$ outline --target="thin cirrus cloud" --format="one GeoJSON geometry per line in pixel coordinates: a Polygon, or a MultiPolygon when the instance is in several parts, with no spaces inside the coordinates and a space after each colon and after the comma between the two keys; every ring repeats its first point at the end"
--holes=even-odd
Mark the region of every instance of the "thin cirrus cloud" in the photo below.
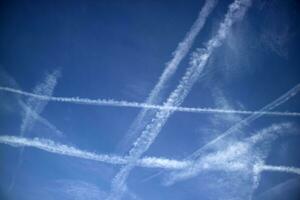
{"type": "MultiPolygon", "coordinates": [[[[172,92],[167,100],[164,105],[167,106],[180,106],[183,101],[190,91],[192,87],[197,80],[202,71],[206,64],[209,58],[217,47],[219,47],[226,36],[233,23],[237,21],[242,19],[250,5],[251,5],[251,1],[247,0],[241,1],[235,1],[229,6],[229,10],[225,17],[224,21],[220,25],[220,27],[216,35],[207,43],[206,48],[195,52],[192,57],[189,68],[187,68],[186,72],[176,89],[172,92]]],[[[140,136],[134,143],[132,148],[129,152],[129,157],[131,158],[132,162],[122,168],[119,172],[114,178],[112,182],[112,190],[111,195],[106,199],[120,199],[127,188],[126,184],[126,180],[129,175],[130,171],[134,168],[134,164],[148,149],[154,141],[157,136],[164,125],[173,112],[169,111],[159,111],[152,120],[151,123],[147,124],[145,128],[142,132],[140,136]]]]}

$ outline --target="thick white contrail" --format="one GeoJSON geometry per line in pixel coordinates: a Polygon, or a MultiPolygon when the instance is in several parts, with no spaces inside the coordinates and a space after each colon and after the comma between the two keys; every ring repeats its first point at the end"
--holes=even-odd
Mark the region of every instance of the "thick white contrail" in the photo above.
{"type": "MultiPolygon", "coordinates": [[[[78,149],[74,147],[57,143],[51,140],[45,139],[36,138],[32,139],[22,137],[14,136],[8,136],[2,135],[0,138],[0,143],[12,146],[13,147],[28,147],[35,148],[46,151],[52,153],[73,157],[101,162],[108,164],[119,165],[124,165],[128,163],[128,158],[114,155],[103,154],[99,154],[78,149]]],[[[222,155],[217,153],[212,155],[207,155],[206,159],[203,160],[202,170],[214,170],[237,171],[241,170],[244,166],[243,161],[237,162],[231,162],[234,160],[238,153],[244,153],[240,151],[244,149],[240,142],[240,145],[235,145],[235,148],[230,148],[228,152],[224,151],[222,155]]],[[[169,170],[180,170],[187,169],[192,163],[185,161],[174,160],[165,158],[157,157],[146,157],[137,161],[136,165],[139,167],[150,168],[159,168],[169,170]]],[[[288,173],[292,173],[300,175],[300,168],[293,167],[279,166],[268,165],[260,164],[255,164],[254,168],[259,174],[263,171],[275,171],[288,173]]],[[[258,138],[263,138],[261,134],[258,138]]],[[[248,140],[254,142],[252,139],[248,140]]],[[[253,140],[257,140],[257,138],[253,140]]]]}
{"type": "MultiPolygon", "coordinates": [[[[47,104],[47,101],[40,101],[36,98],[30,97],[24,105],[20,100],[19,102],[21,106],[24,110],[25,112],[23,116],[21,125],[20,130],[20,136],[24,136],[27,133],[31,131],[33,127],[36,122],[37,117],[44,109],[47,104]]],[[[60,75],[60,71],[56,70],[52,73],[47,75],[45,81],[44,81],[36,86],[33,91],[34,94],[42,95],[51,96],[55,87],[57,83],[57,79],[60,75]]],[[[19,157],[17,167],[17,172],[20,167],[22,163],[22,157],[24,152],[24,148],[21,148],[19,155],[19,157]]],[[[16,172],[13,176],[9,189],[10,192],[14,186],[15,181],[17,173],[16,172]]]]}
{"type": "MultiPolygon", "coordinates": [[[[4,91],[14,93],[20,95],[31,97],[43,101],[51,101],[65,103],[81,104],[88,105],[104,106],[123,107],[141,108],[157,110],[164,110],[177,112],[200,113],[211,113],[230,114],[253,115],[253,114],[260,115],[278,116],[295,117],[300,117],[300,113],[296,112],[280,112],[260,111],[236,110],[212,108],[204,107],[205,108],[193,107],[185,107],[165,105],[156,105],[143,103],[124,101],[125,100],[120,101],[111,99],[93,99],[74,97],[59,97],[43,95],[36,94],[16,89],[8,87],[4,87],[0,86],[0,91],[4,91]]],[[[300,84],[297,86],[299,91],[300,84]]]]}
{"type": "Polygon", "coordinates": [[[263,171],[275,171],[280,172],[291,173],[295,174],[300,175],[300,168],[292,167],[281,166],[265,165],[259,165],[255,167],[258,169],[256,170],[263,171]]]}
{"type": "Polygon", "coordinates": [[[178,172],[171,172],[171,174],[166,177],[165,184],[170,185],[178,181],[186,180],[186,179],[194,177],[204,170],[210,169],[213,170],[213,169],[233,171],[239,170],[248,171],[256,168],[257,175],[260,172],[257,167],[254,166],[254,163],[258,163],[258,161],[263,160],[266,155],[267,149],[261,149],[264,153],[254,150],[254,146],[260,143],[270,143],[279,136],[284,133],[285,135],[294,131],[292,124],[288,123],[283,123],[279,124],[274,124],[268,127],[261,130],[257,133],[241,142],[235,142],[226,146],[224,150],[220,150],[216,152],[212,153],[208,153],[204,155],[193,161],[193,164],[186,169],[182,170],[178,172]]]}
{"type": "MultiPolygon", "coordinates": [[[[167,100],[164,105],[167,106],[180,106],[196,81],[201,73],[208,60],[215,49],[221,45],[233,23],[243,18],[244,15],[251,3],[251,0],[237,0],[229,6],[229,10],[225,17],[224,21],[222,22],[218,31],[215,37],[214,37],[207,43],[206,48],[193,54],[190,65],[191,65],[187,70],[176,89],[173,91],[167,100]]],[[[129,151],[129,155],[131,162],[127,165],[123,167],[120,171],[114,178],[112,182],[112,190],[111,195],[107,199],[111,200],[115,200],[121,198],[123,193],[126,191],[126,186],[125,182],[130,172],[134,167],[135,163],[148,149],[154,141],[157,136],[164,125],[173,112],[169,110],[162,110],[157,112],[155,116],[152,120],[145,128],[141,135],[136,141],[133,145],[132,149],[129,151]]]]}
{"type": "MultiPolygon", "coordinates": [[[[3,135],[5,136],[0,136],[0,143],[9,145],[15,147],[31,147],[57,154],[69,156],[74,157],[101,162],[109,164],[118,165],[124,165],[128,163],[128,158],[119,156],[104,154],[98,154],[78,149],[74,147],[57,143],[51,140],[37,138],[31,139],[23,137],[11,136],[7,136],[3,135]]],[[[186,168],[190,163],[185,161],[184,162],[176,160],[169,159],[158,157],[146,157],[137,161],[136,165],[140,167],[153,168],[160,168],[172,170],[177,170],[186,168]]]]}
{"type": "MultiPolygon", "coordinates": [[[[206,0],[204,5],[199,13],[197,18],[190,30],[185,36],[182,42],[180,42],[176,49],[173,53],[172,59],[167,63],[165,68],[158,81],[155,86],[150,93],[145,103],[148,104],[155,104],[159,103],[159,99],[161,98],[161,93],[166,85],[166,84],[175,73],[179,65],[183,59],[187,54],[192,46],[196,37],[203,27],[208,17],[216,5],[218,0],[206,0]]],[[[131,139],[135,138],[141,132],[142,132],[145,125],[151,116],[153,116],[153,112],[147,112],[152,108],[147,107],[143,107],[143,108],[130,126],[129,131],[125,135],[120,145],[123,146],[128,143],[131,139]]]]}

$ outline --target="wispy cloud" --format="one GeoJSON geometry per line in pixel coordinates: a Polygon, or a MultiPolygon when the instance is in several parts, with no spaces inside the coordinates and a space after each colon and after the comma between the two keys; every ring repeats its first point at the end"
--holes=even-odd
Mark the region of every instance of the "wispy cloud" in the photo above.
{"type": "MultiPolygon", "coordinates": [[[[158,105],[141,103],[135,102],[131,102],[123,100],[120,101],[111,99],[94,99],[74,97],[57,97],[53,96],[41,95],[20,90],[8,87],[4,87],[0,86],[0,91],[4,91],[35,98],[42,101],[51,101],[63,103],[69,103],[85,105],[105,106],[122,107],[142,108],[156,110],[175,112],[203,113],[211,113],[230,114],[251,115],[255,114],[259,115],[282,116],[299,117],[300,113],[296,112],[277,112],[265,111],[261,110],[257,111],[241,110],[212,108],[206,107],[188,107],[174,106],[170,104],[165,103],[164,105],[158,105]]],[[[295,93],[291,94],[291,97],[297,94],[300,88],[300,85],[297,85],[294,90],[295,93]]],[[[37,114],[31,109],[29,112],[32,112],[33,116],[37,114]]],[[[41,119],[37,120],[45,121],[41,119]]],[[[20,105],[27,106],[22,104],[20,105]]],[[[23,109],[27,109],[26,107],[23,109]]]]}
{"type": "MultiPolygon", "coordinates": [[[[51,140],[37,138],[31,139],[23,137],[11,136],[7,136],[3,135],[5,136],[0,136],[0,143],[9,145],[15,147],[30,147],[35,148],[49,152],[62,155],[80,158],[90,160],[101,162],[109,164],[120,165],[125,165],[130,161],[128,157],[124,157],[113,155],[103,154],[99,154],[78,149],[74,147],[57,143],[51,140]]],[[[172,170],[176,170],[186,168],[190,163],[190,162],[174,160],[165,158],[155,157],[146,157],[137,161],[136,165],[140,167],[153,168],[162,168],[172,170]]]]}
{"type": "MultiPolygon", "coordinates": [[[[229,10],[225,17],[224,21],[222,22],[218,31],[216,35],[207,43],[206,48],[198,51],[194,53],[191,60],[190,65],[185,74],[182,78],[177,87],[171,94],[167,100],[164,105],[167,106],[180,106],[183,101],[190,91],[192,87],[197,80],[202,71],[213,52],[216,48],[220,46],[226,35],[234,22],[243,18],[244,15],[251,3],[249,0],[241,1],[237,0],[229,6],[229,10]]],[[[145,128],[142,132],[140,136],[133,145],[132,149],[129,152],[129,156],[131,159],[131,163],[122,168],[118,174],[114,178],[112,182],[112,190],[111,194],[108,199],[119,199],[122,197],[122,193],[126,190],[126,186],[125,182],[130,172],[134,167],[134,163],[141,157],[144,152],[146,152],[153,142],[166,122],[173,112],[168,110],[157,112],[155,116],[152,120],[145,128]]]]}

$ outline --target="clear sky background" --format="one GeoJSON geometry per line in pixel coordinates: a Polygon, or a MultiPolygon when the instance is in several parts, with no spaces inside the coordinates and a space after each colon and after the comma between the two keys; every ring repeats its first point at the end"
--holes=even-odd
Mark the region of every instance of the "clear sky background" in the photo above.
{"type": "MultiPolygon", "coordinates": [[[[50,74],[57,70],[60,74],[53,92],[54,96],[112,99],[140,102],[144,102],[166,66],[178,44],[184,37],[196,19],[200,10],[204,4],[204,0],[153,0],[124,0],[74,1],[2,0],[0,6],[0,85],[34,92],[37,85],[44,82],[50,74]]],[[[299,54],[300,34],[300,3],[296,0],[254,0],[244,18],[233,25],[222,45],[214,51],[201,75],[182,105],[188,107],[206,107],[247,110],[258,110],[282,95],[300,82],[299,54]]],[[[16,148],[0,143],[0,199],[16,200],[93,199],[105,199],[111,190],[111,181],[121,168],[119,166],[54,154],[33,148],[16,148]]],[[[38,137],[48,139],[88,151],[105,154],[126,155],[138,136],[128,137],[128,130],[139,112],[140,108],[107,107],[50,102],[40,106],[40,115],[60,130],[62,135],[56,133],[41,123],[35,121],[31,128],[21,133],[21,128],[25,114],[20,101],[30,105],[28,98],[0,91],[0,135],[22,136],[28,138],[38,137]]],[[[241,175],[240,173],[214,170],[201,173],[196,176],[169,186],[162,184],[170,172],[166,170],[136,167],[132,170],[127,180],[128,190],[122,199],[188,200],[201,199],[206,200],[223,199],[284,199],[295,200],[300,198],[300,176],[293,174],[267,171],[262,173],[257,187],[253,190],[252,176],[241,175]]],[[[182,160],[247,116],[232,114],[175,113],[170,118],[154,142],[144,156],[151,156],[182,160]]],[[[259,151],[269,150],[264,163],[275,165],[300,167],[299,147],[300,143],[299,130],[300,117],[263,116],[239,132],[219,143],[208,151],[224,151],[229,146],[233,146],[272,124],[287,122],[292,123],[292,131],[265,145],[257,145],[259,151]]],[[[197,49],[205,47],[207,41],[215,35],[232,1],[219,0],[193,44],[189,53],[180,64],[175,74],[167,84],[158,99],[163,102],[175,88],[188,66],[191,53],[197,49]]],[[[277,111],[300,112],[299,94],[274,109],[277,111]]],[[[42,89],[42,94],[50,95],[42,89]]]]}

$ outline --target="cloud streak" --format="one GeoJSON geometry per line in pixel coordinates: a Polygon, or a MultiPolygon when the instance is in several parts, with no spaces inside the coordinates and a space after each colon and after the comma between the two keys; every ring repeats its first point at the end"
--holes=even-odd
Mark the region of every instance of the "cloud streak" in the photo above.
{"type": "MultiPolygon", "coordinates": [[[[93,99],[74,97],[59,97],[43,95],[36,94],[13,88],[0,86],[0,91],[3,91],[30,97],[35,98],[41,101],[50,101],[64,103],[69,103],[87,105],[103,106],[122,107],[141,108],[157,110],[166,111],[178,112],[197,113],[210,113],[231,114],[250,115],[254,115],[252,114],[258,115],[279,116],[296,117],[300,117],[300,113],[296,112],[281,112],[261,111],[263,110],[255,111],[244,110],[226,109],[222,109],[205,107],[201,108],[197,107],[189,107],[173,106],[165,104],[163,105],[156,105],[143,103],[124,101],[125,100],[120,101],[111,99],[93,99]]],[[[294,93],[288,98],[290,98],[298,93],[300,88],[300,84],[293,89],[294,93]]],[[[49,123],[45,122],[45,120],[41,119],[36,119],[42,122],[49,127],[49,123]]],[[[30,112],[38,118],[37,113],[32,110],[30,112]]],[[[23,104],[20,105],[26,110],[29,107],[23,104]]],[[[56,128],[50,125],[51,130],[56,128]]],[[[276,106],[269,109],[270,110],[276,107],[276,106]]],[[[287,98],[284,102],[288,100],[287,98]]]]}
{"type": "MultiPolygon", "coordinates": [[[[249,0],[243,0],[241,1],[237,0],[229,6],[229,10],[225,17],[224,21],[222,22],[218,31],[216,35],[207,43],[206,48],[193,53],[189,68],[187,69],[185,74],[182,78],[176,89],[173,91],[167,100],[164,105],[167,106],[180,106],[196,81],[203,70],[208,60],[212,54],[215,49],[221,45],[229,30],[234,22],[243,18],[244,15],[251,3],[249,0]]],[[[130,172],[134,167],[135,163],[148,149],[154,141],[157,136],[166,122],[173,112],[169,110],[161,111],[157,112],[155,116],[150,123],[146,126],[144,130],[134,144],[132,148],[129,152],[129,156],[132,162],[125,166],[124,166],[114,178],[112,182],[112,190],[111,195],[106,199],[111,200],[120,199],[123,193],[127,190],[125,182],[130,172]]]]}

